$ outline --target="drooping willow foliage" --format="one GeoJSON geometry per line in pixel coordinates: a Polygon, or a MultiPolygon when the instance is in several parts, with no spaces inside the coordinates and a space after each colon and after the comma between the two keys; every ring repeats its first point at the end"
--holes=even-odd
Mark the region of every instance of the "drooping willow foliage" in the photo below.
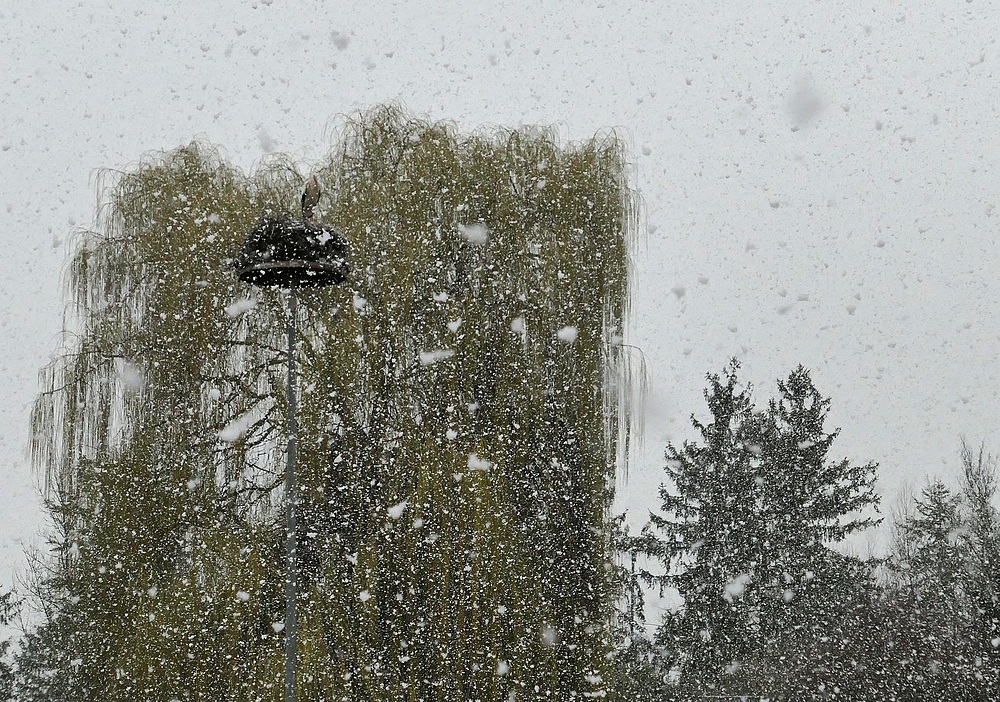
{"type": "MultiPolygon", "coordinates": [[[[614,600],[609,505],[631,433],[631,372],[620,340],[628,305],[627,253],[636,218],[622,145],[613,135],[563,147],[550,130],[525,129],[467,136],[388,106],[350,121],[318,175],[326,185],[321,218],[341,228],[350,240],[352,276],[339,287],[298,292],[300,567],[299,697],[304,700],[526,700],[609,695],[614,600]]],[[[229,262],[260,215],[294,215],[305,176],[287,161],[271,161],[246,177],[206,146],[195,144],[150,158],[115,180],[97,230],[81,235],[67,275],[74,322],[66,353],[42,371],[43,390],[32,416],[34,458],[44,470],[55,531],[55,559],[39,561],[37,590],[45,621],[24,643],[21,686],[24,699],[153,700],[279,700],[283,666],[283,474],[286,400],[285,293],[254,289],[237,281],[229,262]]]]}

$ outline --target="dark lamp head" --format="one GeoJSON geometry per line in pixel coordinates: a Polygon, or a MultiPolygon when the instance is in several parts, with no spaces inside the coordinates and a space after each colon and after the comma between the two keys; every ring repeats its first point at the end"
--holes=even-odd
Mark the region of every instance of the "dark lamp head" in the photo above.
{"type": "Polygon", "coordinates": [[[258,222],[249,235],[240,253],[233,261],[239,280],[261,287],[294,288],[330,286],[342,282],[351,270],[347,261],[348,243],[344,235],[335,228],[309,221],[294,221],[286,218],[264,217],[258,222]]]}

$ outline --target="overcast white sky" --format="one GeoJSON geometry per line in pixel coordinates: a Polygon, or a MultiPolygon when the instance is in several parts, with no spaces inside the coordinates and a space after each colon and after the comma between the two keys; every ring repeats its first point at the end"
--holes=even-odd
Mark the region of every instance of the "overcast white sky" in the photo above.
{"type": "Polygon", "coordinates": [[[36,372],[59,348],[63,312],[61,274],[67,255],[66,236],[95,218],[97,168],[127,169],[146,153],[205,138],[221,146],[234,163],[249,169],[270,150],[287,151],[307,165],[328,151],[340,115],[397,99],[418,116],[452,120],[466,131],[489,125],[556,124],[567,141],[617,127],[631,145],[646,234],[635,250],[635,313],[628,340],[644,349],[652,373],[646,436],[621,499],[639,525],[654,502],[664,444],[692,437],[688,415],[703,414],[704,376],[738,355],[763,401],[777,379],[802,362],[834,403],[833,424],[843,428],[835,456],[881,463],[881,489],[890,501],[905,482],[919,486],[926,475],[954,471],[961,433],[998,451],[1000,283],[996,274],[1000,87],[995,29],[1000,3],[987,1],[864,2],[710,1],[466,2],[171,0],[156,2],[38,0],[0,3],[0,380],[0,587],[24,570],[24,545],[37,543],[44,524],[34,476],[25,457],[28,415],[37,387],[36,372]]]}

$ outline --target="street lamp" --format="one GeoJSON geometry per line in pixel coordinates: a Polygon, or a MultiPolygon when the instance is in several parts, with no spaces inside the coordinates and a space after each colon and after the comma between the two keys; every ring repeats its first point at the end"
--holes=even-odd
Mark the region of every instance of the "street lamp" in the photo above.
{"type": "Polygon", "coordinates": [[[318,223],[313,216],[313,209],[319,196],[318,180],[312,177],[302,198],[303,219],[298,221],[281,217],[263,217],[251,231],[240,253],[233,261],[239,280],[259,287],[285,289],[288,297],[287,350],[288,376],[287,445],[285,478],[286,498],[286,604],[284,630],[285,636],[285,702],[296,702],[296,660],[297,634],[296,630],[297,564],[296,512],[297,492],[295,473],[297,431],[296,372],[294,353],[296,338],[296,289],[306,287],[324,287],[338,284],[345,279],[350,269],[347,260],[348,246],[346,238],[337,229],[318,223]]]}

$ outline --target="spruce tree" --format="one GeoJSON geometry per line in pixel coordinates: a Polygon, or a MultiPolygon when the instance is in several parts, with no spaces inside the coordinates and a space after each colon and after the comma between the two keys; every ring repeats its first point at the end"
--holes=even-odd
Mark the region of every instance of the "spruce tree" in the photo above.
{"type": "Polygon", "coordinates": [[[929,481],[896,526],[888,580],[885,607],[894,622],[887,642],[897,666],[896,686],[905,691],[911,684],[926,694],[947,698],[983,698],[1000,684],[1000,640],[997,636],[996,594],[997,584],[996,546],[1000,537],[993,500],[996,482],[995,464],[982,448],[976,454],[963,441],[961,453],[962,468],[960,489],[954,490],[938,478],[929,481]]]}
{"type": "Polygon", "coordinates": [[[976,648],[994,670],[1000,670],[1000,514],[995,506],[998,476],[996,459],[985,451],[983,445],[976,452],[963,439],[960,454],[962,466],[961,489],[966,509],[967,528],[964,535],[971,601],[975,615],[974,634],[976,648]]]}
{"type": "MultiPolygon", "coordinates": [[[[472,136],[383,107],[349,123],[338,147],[316,171],[330,193],[319,216],[343,229],[351,244],[352,277],[339,288],[300,293],[300,583],[299,697],[303,700],[457,700],[566,699],[611,692],[615,592],[608,516],[615,472],[630,440],[629,388],[619,340],[628,306],[627,245],[635,220],[621,143],[613,135],[562,147],[551,130],[525,129],[472,136]]],[[[196,144],[146,160],[112,185],[98,230],[82,234],[70,267],[69,286],[77,322],[64,355],[43,371],[43,392],[33,412],[34,455],[46,474],[57,559],[37,574],[44,621],[26,646],[27,699],[118,700],[155,699],[276,700],[281,695],[282,641],[281,469],[284,449],[284,300],[280,293],[255,290],[237,282],[228,264],[258,216],[291,214],[306,179],[288,160],[271,160],[249,177],[228,166],[211,148],[196,144]]]]}
{"type": "Polygon", "coordinates": [[[964,523],[960,495],[949,488],[939,478],[928,482],[913,503],[913,510],[897,526],[890,563],[891,571],[887,605],[893,624],[887,633],[887,644],[899,673],[895,686],[904,691],[910,685],[922,693],[937,697],[965,688],[967,674],[972,672],[968,654],[965,628],[970,620],[963,540],[964,523]]]}
{"type": "Polygon", "coordinates": [[[680,668],[684,678],[696,680],[713,689],[729,663],[747,658],[755,646],[753,614],[743,604],[744,578],[753,571],[761,552],[760,531],[751,524],[753,516],[744,505],[752,492],[761,443],[760,417],[754,414],[750,388],[739,386],[736,374],[739,366],[735,361],[720,375],[709,375],[705,396],[712,419],[706,424],[692,417],[692,423],[701,436],[701,442],[686,442],[679,448],[670,443],[666,450],[666,472],[671,484],[660,487],[663,514],[651,514],[651,522],[660,535],[646,532],[648,551],[673,571],[661,582],[678,589],[686,602],[682,617],[669,614],[657,633],[657,643],[668,650],[667,666],[680,668]]]}
{"type": "MultiPolygon", "coordinates": [[[[14,671],[10,661],[12,639],[0,639],[0,701],[14,700],[14,671]]],[[[15,617],[19,609],[18,603],[14,598],[14,592],[8,591],[0,594],[0,628],[6,629],[12,626],[15,617]]]]}
{"type": "Polygon", "coordinates": [[[874,525],[878,499],[873,488],[876,464],[852,466],[848,460],[829,461],[830,448],[838,433],[824,429],[830,403],[813,385],[808,372],[800,366],[778,385],[778,395],[763,411],[755,409],[751,387],[738,382],[739,364],[734,360],[722,373],[709,375],[705,396],[711,416],[709,423],[691,418],[701,440],[667,447],[666,482],[661,488],[662,514],[653,514],[646,542],[648,552],[659,557],[668,571],[661,583],[677,588],[685,601],[680,611],[668,614],[656,637],[680,679],[683,694],[712,690],[729,694],[780,694],[791,687],[806,687],[809,694],[825,683],[814,677],[791,681],[780,659],[789,654],[771,655],[797,635],[808,649],[823,627],[842,615],[828,595],[834,587],[846,591],[845,600],[866,581],[865,569],[853,559],[841,556],[829,548],[850,534],[874,525]]]}
{"type": "Polygon", "coordinates": [[[931,620],[947,628],[968,611],[965,600],[968,590],[965,573],[966,569],[963,540],[965,527],[961,507],[961,498],[938,479],[927,484],[914,504],[915,512],[902,521],[894,564],[901,583],[922,610],[925,622],[931,620]]]}

